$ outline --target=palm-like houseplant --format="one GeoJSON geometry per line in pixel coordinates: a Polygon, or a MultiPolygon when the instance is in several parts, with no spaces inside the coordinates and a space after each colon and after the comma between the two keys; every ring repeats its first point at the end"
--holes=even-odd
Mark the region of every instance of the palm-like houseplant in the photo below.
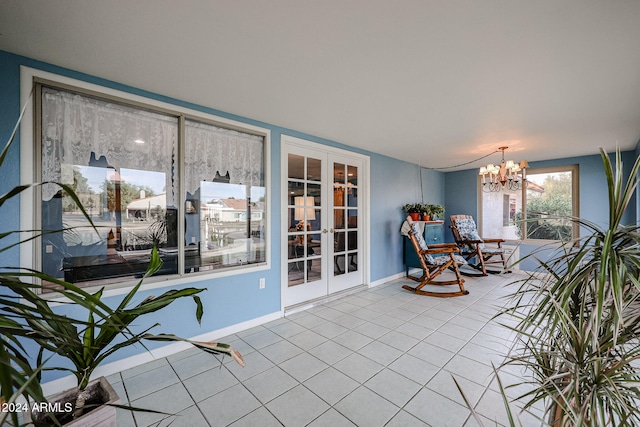
{"type": "MultiPolygon", "coordinates": [[[[0,269],[0,282],[3,286],[0,290],[0,316],[0,402],[4,407],[11,408],[11,405],[15,405],[20,395],[38,402],[42,402],[46,400],[40,385],[40,378],[43,362],[34,367],[20,337],[24,332],[24,322],[7,313],[4,309],[12,305],[16,307],[26,307],[12,290],[10,286],[5,285],[7,279],[19,281],[15,272],[3,266],[0,269]]],[[[0,154],[0,172],[10,149],[15,138],[19,124],[27,106],[25,104],[7,143],[0,154]]],[[[22,242],[5,243],[13,237],[18,231],[0,232],[0,254],[15,247],[22,242]]],[[[30,187],[31,186],[16,186],[0,196],[0,209],[15,197],[30,187]]],[[[0,425],[4,425],[9,418],[13,425],[18,425],[18,416],[17,411],[1,411],[0,416],[0,425]]],[[[60,293],[66,293],[63,288],[60,293]]]]}
{"type": "MultiPolygon", "coordinates": [[[[160,310],[180,298],[192,297],[196,304],[196,317],[199,323],[204,311],[198,294],[206,289],[186,288],[178,290],[170,290],[157,297],[151,296],[131,307],[131,303],[143,281],[142,279],[124,298],[115,310],[101,301],[102,289],[92,295],[66,282],[55,280],[55,284],[64,286],[68,295],[71,291],[86,301],[82,306],[88,309],[87,319],[78,320],[59,316],[49,307],[48,302],[44,300],[28,286],[16,284],[12,288],[21,298],[29,304],[11,308],[11,312],[28,323],[24,336],[35,341],[41,348],[39,361],[46,350],[71,361],[72,368],[55,368],[67,370],[77,378],[77,387],[72,418],[77,418],[83,415],[85,408],[92,394],[88,387],[94,371],[109,356],[122,349],[145,340],[168,341],[185,341],[209,353],[230,355],[239,365],[244,366],[242,356],[229,345],[215,342],[197,342],[166,334],[154,335],[148,332],[159,324],[155,324],[141,332],[134,332],[128,328],[139,317],[160,310]]],[[[144,277],[152,275],[163,265],[155,248],[152,251],[150,264],[144,277]]]]}
{"type": "Polygon", "coordinates": [[[640,240],[639,225],[623,225],[622,221],[638,185],[639,157],[625,182],[620,152],[616,152],[615,168],[606,152],[601,150],[608,188],[609,220],[605,227],[580,218],[572,218],[582,229],[581,237],[565,243],[546,261],[540,261],[540,268],[517,285],[511,306],[502,315],[515,316],[518,325],[512,328],[518,335],[518,345],[504,364],[522,367],[530,391],[517,398],[527,408],[544,401],[547,413],[545,417],[552,426],[640,425],[640,415],[636,409],[640,398],[640,240]]]}
{"type": "MultiPolygon", "coordinates": [[[[87,388],[93,372],[107,357],[123,348],[145,340],[168,341],[184,341],[212,354],[229,354],[239,365],[244,366],[243,357],[228,344],[209,342],[197,342],[166,334],[154,335],[148,332],[157,324],[141,332],[133,332],[129,327],[138,317],[160,310],[180,298],[192,297],[196,304],[196,317],[199,323],[204,311],[198,294],[206,289],[190,288],[168,291],[157,297],[150,296],[134,306],[130,306],[144,278],[127,294],[115,309],[101,301],[102,290],[92,294],[70,283],[54,278],[39,271],[7,266],[0,266],[0,350],[0,403],[14,404],[21,395],[29,402],[46,402],[40,383],[42,370],[61,369],[70,372],[78,379],[71,418],[75,419],[83,414],[87,399],[87,388]],[[45,288],[38,281],[45,281],[57,286],[46,288],[87,311],[87,319],[75,319],[56,313],[36,290],[45,288]],[[24,346],[25,340],[32,340],[40,349],[35,364],[24,346]],[[48,361],[55,362],[54,354],[71,361],[72,369],[49,365],[48,361]]],[[[13,235],[21,235],[21,231],[0,232],[0,254],[25,242],[42,236],[44,232],[35,231],[31,237],[12,243],[4,243],[13,235]]],[[[4,194],[0,194],[0,207],[30,188],[37,187],[45,183],[33,183],[14,187],[4,194]]],[[[156,249],[151,250],[150,264],[144,277],[148,277],[158,271],[162,264],[156,249]]],[[[54,183],[60,186],[79,207],[85,218],[94,225],[72,188],[64,184],[54,183]]],[[[24,109],[8,141],[0,155],[0,171],[14,140],[24,109]]],[[[17,411],[1,411],[0,416],[0,425],[4,425],[8,418],[13,425],[19,425],[17,411]]],[[[43,425],[60,424],[59,414],[47,414],[43,425]]]]}

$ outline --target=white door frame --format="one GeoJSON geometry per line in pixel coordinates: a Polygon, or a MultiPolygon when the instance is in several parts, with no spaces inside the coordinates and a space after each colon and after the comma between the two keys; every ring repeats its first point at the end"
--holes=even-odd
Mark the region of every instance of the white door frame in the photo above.
{"type": "Polygon", "coordinates": [[[363,284],[370,285],[370,156],[334,147],[313,142],[288,135],[281,134],[281,190],[280,209],[286,210],[281,213],[281,230],[279,238],[281,249],[281,311],[285,311],[284,296],[288,286],[288,246],[283,238],[287,229],[287,222],[286,207],[282,208],[288,197],[288,186],[287,167],[289,147],[290,146],[322,151],[328,154],[332,154],[354,158],[361,160],[363,164],[363,169],[359,174],[359,191],[364,195],[361,205],[360,217],[362,221],[362,264],[363,284]]]}

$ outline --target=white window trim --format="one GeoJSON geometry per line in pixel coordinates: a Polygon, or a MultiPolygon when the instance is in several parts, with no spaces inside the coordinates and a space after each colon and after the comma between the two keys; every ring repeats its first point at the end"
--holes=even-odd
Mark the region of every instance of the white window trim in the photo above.
{"type": "MultiPolygon", "coordinates": [[[[40,179],[34,176],[36,162],[34,140],[34,115],[32,87],[35,77],[64,85],[72,86],[135,102],[210,121],[231,127],[242,129],[264,136],[264,158],[266,198],[267,207],[266,232],[265,244],[267,249],[265,262],[258,265],[239,268],[228,268],[221,271],[209,271],[181,276],[162,276],[147,278],[140,290],[176,286],[216,278],[249,273],[271,269],[272,257],[272,223],[271,166],[271,131],[268,129],[214,115],[200,111],[110,88],[24,66],[20,66],[20,93],[21,107],[28,103],[20,127],[20,183],[25,184],[36,182],[40,179]]],[[[31,189],[20,194],[20,230],[38,230],[41,225],[37,224],[34,206],[35,194],[31,189]]],[[[33,240],[20,244],[20,267],[25,268],[40,268],[40,256],[35,253],[36,244],[33,240]]],[[[138,281],[124,281],[108,285],[105,289],[104,296],[113,296],[127,293],[138,281]]],[[[85,288],[89,292],[102,286],[89,286],[85,288]]],[[[24,239],[31,237],[31,233],[24,233],[19,238],[24,239]]],[[[50,299],[56,299],[54,293],[50,299]]],[[[47,298],[48,294],[42,296],[47,298]]]]}

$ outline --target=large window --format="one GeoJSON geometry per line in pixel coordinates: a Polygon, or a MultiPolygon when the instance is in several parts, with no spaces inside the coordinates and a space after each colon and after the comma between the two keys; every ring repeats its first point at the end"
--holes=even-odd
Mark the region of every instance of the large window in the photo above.
{"type": "Polygon", "coordinates": [[[39,222],[44,233],[39,249],[42,270],[49,275],[85,286],[121,283],[141,277],[148,265],[151,249],[156,246],[164,263],[158,275],[181,275],[264,263],[266,259],[265,233],[266,197],[264,166],[265,136],[239,129],[230,129],[195,117],[77,90],[39,84],[36,97],[38,180],[65,183],[73,188],[93,223],[93,228],[72,198],[57,185],[47,184],[41,188],[39,222]]]}
{"type": "Polygon", "coordinates": [[[265,262],[265,245],[266,189],[264,185],[263,156],[263,137],[190,120],[185,121],[185,140],[186,222],[187,261],[196,257],[200,271],[233,266],[265,262]]]}
{"type": "Polygon", "coordinates": [[[578,236],[578,227],[569,220],[570,216],[578,216],[578,165],[569,166],[527,170],[527,188],[512,191],[504,189],[500,192],[482,193],[482,235],[489,237],[499,237],[508,240],[530,239],[535,240],[553,240],[566,241],[578,236]]]}

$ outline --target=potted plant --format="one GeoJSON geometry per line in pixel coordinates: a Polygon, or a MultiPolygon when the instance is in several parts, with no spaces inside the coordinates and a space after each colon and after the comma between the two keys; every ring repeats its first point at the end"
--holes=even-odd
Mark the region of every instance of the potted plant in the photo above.
{"type": "Polygon", "coordinates": [[[421,216],[421,220],[425,221],[429,221],[430,217],[429,204],[421,203],[417,203],[416,205],[419,211],[421,216]]]}
{"type": "Polygon", "coordinates": [[[433,220],[439,219],[443,217],[445,210],[444,206],[440,204],[429,204],[428,207],[428,211],[431,218],[433,220]]]}
{"type": "MultiPolygon", "coordinates": [[[[90,383],[92,372],[110,355],[143,339],[163,341],[186,341],[210,353],[230,355],[239,365],[244,366],[242,356],[227,344],[191,341],[172,335],[153,335],[148,331],[156,325],[137,333],[129,329],[129,325],[141,316],[160,310],[179,298],[192,297],[196,304],[196,317],[199,323],[204,312],[198,294],[205,289],[189,288],[168,291],[157,297],[148,297],[133,307],[129,307],[141,284],[142,280],[125,296],[119,306],[114,309],[101,301],[102,290],[91,294],[70,283],[62,281],[35,270],[26,270],[18,267],[0,266],[0,326],[0,402],[21,409],[41,408],[44,417],[40,425],[59,424],[68,421],[48,412],[56,406],[77,425],[95,425],[103,421],[100,414],[93,420],[95,411],[82,415],[85,409],[103,407],[102,402],[91,400],[97,397],[115,405],[119,397],[109,397],[110,387],[103,378],[90,383]],[[77,377],[77,388],[63,397],[71,400],[50,405],[40,386],[41,372],[50,369],[67,370],[77,377]],[[87,319],[75,319],[56,313],[35,289],[44,287],[33,283],[34,279],[47,281],[56,285],[54,293],[87,310],[87,319]],[[40,347],[34,368],[30,356],[23,345],[25,340],[32,340],[40,347]],[[70,361],[73,368],[50,367],[51,355],[57,355],[70,361]],[[25,398],[26,404],[17,403],[20,396],[25,398]]],[[[29,188],[39,186],[43,183],[34,183],[15,187],[0,197],[0,207],[29,188]]],[[[11,235],[20,235],[21,231],[0,233],[0,254],[19,245],[24,241],[5,243],[11,235]]],[[[153,248],[145,278],[155,273],[162,265],[157,249],[153,248]]],[[[88,221],[93,223],[71,187],[58,184],[72,198],[88,221]]],[[[20,118],[0,156],[0,171],[14,140],[20,118]]],[[[10,418],[13,425],[19,425],[17,411],[0,411],[0,425],[10,418]]],[[[115,407],[110,407],[109,416],[115,417],[115,407]]],[[[115,426],[115,418],[110,423],[115,426]]]]}
{"type": "MultiPolygon", "coordinates": [[[[41,348],[64,358],[72,363],[73,368],[65,368],[77,378],[77,388],[58,397],[63,400],[52,399],[63,411],[55,417],[60,421],[74,420],[84,416],[85,406],[107,403],[98,401],[108,388],[104,386],[105,380],[90,381],[93,372],[107,357],[124,348],[144,340],[171,341],[186,341],[203,350],[215,354],[229,354],[239,365],[244,366],[242,356],[233,348],[225,344],[210,342],[195,342],[168,334],[154,335],[148,332],[158,324],[139,332],[133,332],[128,328],[138,317],[160,310],[180,298],[191,297],[196,304],[196,317],[199,323],[204,311],[198,294],[206,289],[188,288],[167,291],[158,297],[150,296],[134,306],[129,307],[143,281],[142,280],[124,297],[119,306],[113,309],[101,301],[102,289],[91,295],[66,283],[66,289],[73,289],[75,293],[89,301],[89,309],[86,321],[71,319],[60,319],[44,300],[27,286],[14,287],[14,291],[25,301],[33,305],[33,308],[15,308],[11,310],[27,322],[29,335],[41,348]],[[116,337],[121,340],[115,344],[116,337]]],[[[156,248],[152,250],[150,265],[144,277],[148,277],[158,271],[162,264],[156,248]]],[[[41,418],[34,418],[35,425],[47,425],[51,422],[46,414],[38,414],[41,418]]],[[[83,421],[82,425],[90,425],[96,421],[83,421]]],[[[89,412],[92,419],[100,415],[89,412]]]]}
{"type": "Polygon", "coordinates": [[[609,218],[606,227],[578,217],[570,219],[581,226],[581,236],[560,246],[547,261],[540,261],[540,267],[517,285],[510,306],[500,316],[512,316],[518,323],[510,329],[517,333],[519,344],[504,364],[519,366],[525,374],[529,391],[518,398],[526,409],[539,402],[545,402],[547,423],[552,426],[571,426],[640,425],[640,414],[635,409],[640,398],[640,346],[638,340],[640,332],[640,225],[622,225],[625,211],[631,202],[638,186],[640,158],[636,159],[627,181],[623,181],[623,168],[620,152],[616,151],[615,168],[606,152],[601,149],[608,190],[609,218]]]}
{"type": "MultiPolygon", "coordinates": [[[[44,367],[44,361],[39,356],[37,366],[32,366],[32,360],[23,345],[23,338],[26,332],[24,319],[11,314],[11,308],[28,308],[28,304],[22,301],[17,294],[12,292],[15,286],[29,286],[21,280],[34,276],[37,272],[20,271],[6,266],[0,266],[0,300],[0,400],[5,410],[0,411],[0,426],[9,423],[18,426],[19,422],[18,413],[26,407],[18,401],[23,396],[27,402],[33,401],[38,403],[47,402],[40,384],[41,371],[44,367]]],[[[20,121],[27,107],[25,104],[9,138],[0,155],[0,175],[11,146],[15,139],[20,121]]],[[[0,254],[18,246],[22,241],[9,241],[13,237],[19,235],[20,231],[0,233],[0,254]]],[[[21,193],[36,184],[16,186],[0,196],[0,209],[21,193]]],[[[67,291],[63,288],[57,292],[66,296],[67,291]]],[[[76,193],[70,192],[71,197],[77,201],[76,193]]],[[[81,300],[77,304],[84,305],[85,301],[81,300]]]]}
{"type": "Polygon", "coordinates": [[[411,204],[406,204],[403,206],[403,210],[410,216],[413,221],[417,221],[420,220],[421,209],[422,207],[420,203],[413,203],[411,204]]]}

